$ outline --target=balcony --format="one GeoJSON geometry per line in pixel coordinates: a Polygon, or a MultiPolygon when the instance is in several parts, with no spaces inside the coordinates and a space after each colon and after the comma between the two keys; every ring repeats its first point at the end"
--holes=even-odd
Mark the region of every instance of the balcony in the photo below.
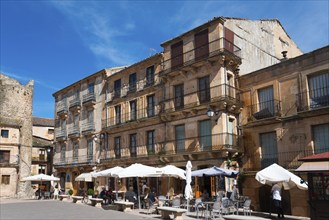
{"type": "Polygon", "coordinates": [[[68,129],[68,134],[69,138],[76,138],[80,137],[80,127],[77,125],[72,125],[74,126],[69,126],[68,129]]]}
{"type": "Polygon", "coordinates": [[[159,109],[156,105],[154,108],[148,108],[140,109],[135,112],[130,112],[125,114],[121,114],[120,116],[115,117],[111,117],[106,120],[102,120],[102,127],[105,128],[111,128],[118,127],[129,124],[138,123],[144,120],[150,119],[158,116],[159,114],[159,109]]]}
{"type": "Polygon", "coordinates": [[[80,112],[81,106],[81,102],[79,98],[74,98],[74,99],[69,101],[69,110],[73,112],[80,112]]]}
{"type": "MultiPolygon", "coordinates": [[[[316,154],[329,151],[329,147],[328,149],[324,149],[320,152],[316,152],[316,153],[312,150],[307,150],[291,151],[268,154],[260,155],[262,156],[257,156],[256,152],[249,152],[247,155],[249,156],[249,160],[243,165],[244,170],[247,171],[257,171],[262,169],[274,163],[278,164],[286,169],[290,170],[297,169],[303,162],[298,160],[299,159],[316,154]]],[[[287,149],[289,148],[288,146],[287,149]]]]}
{"type": "Polygon", "coordinates": [[[83,95],[83,101],[82,99],[83,105],[88,106],[93,106],[95,104],[96,100],[95,93],[90,93],[83,95]]]}
{"type": "Polygon", "coordinates": [[[328,112],[329,102],[329,87],[324,87],[326,88],[322,88],[305,92],[297,94],[297,111],[298,113],[310,111],[320,110],[327,109],[328,112]]]}
{"type": "Polygon", "coordinates": [[[240,57],[241,49],[236,46],[224,38],[219,38],[207,44],[197,48],[188,51],[175,57],[172,57],[162,62],[163,69],[160,75],[162,77],[174,71],[184,70],[184,68],[188,67],[197,63],[204,60],[207,60],[211,62],[217,60],[217,55],[223,55],[227,56],[230,60],[238,60],[238,63],[240,63],[240,57]]]}
{"type": "Polygon", "coordinates": [[[57,105],[56,111],[58,116],[61,118],[67,118],[68,112],[68,110],[66,102],[62,101],[63,102],[59,102],[57,105]]]}
{"type": "Polygon", "coordinates": [[[116,99],[127,97],[130,94],[135,95],[136,92],[139,92],[145,90],[143,89],[151,88],[160,84],[161,82],[157,75],[154,75],[154,78],[148,80],[145,78],[136,82],[136,84],[126,85],[118,89],[110,91],[108,94],[107,98],[107,102],[110,102],[116,99]]]}
{"type": "Polygon", "coordinates": [[[95,166],[95,165],[97,161],[96,156],[92,155],[90,156],[84,155],[82,155],[78,157],[69,157],[54,159],[54,166],[57,167],[73,167],[77,166],[86,165],[95,166]]]}
{"type": "Polygon", "coordinates": [[[223,84],[218,86],[212,87],[206,90],[197,90],[193,92],[186,94],[185,93],[183,97],[179,97],[167,99],[161,103],[163,107],[161,114],[181,114],[181,112],[185,112],[192,111],[197,108],[206,108],[210,105],[214,105],[220,103],[224,104],[222,106],[229,110],[233,110],[234,112],[238,110],[242,107],[242,103],[240,101],[239,91],[236,88],[226,84],[223,84]]]}
{"type": "Polygon", "coordinates": [[[281,116],[281,102],[278,100],[269,100],[271,101],[262,102],[252,105],[248,106],[247,108],[249,112],[248,120],[251,121],[259,121],[265,119],[274,119],[281,116]]]}
{"type": "Polygon", "coordinates": [[[81,129],[82,127],[82,133],[85,135],[91,134],[95,131],[95,127],[94,122],[87,122],[83,124],[82,123],[81,129]]]}
{"type": "Polygon", "coordinates": [[[55,136],[57,141],[66,141],[67,139],[67,133],[66,129],[58,128],[56,128],[55,131],[55,136]]]}

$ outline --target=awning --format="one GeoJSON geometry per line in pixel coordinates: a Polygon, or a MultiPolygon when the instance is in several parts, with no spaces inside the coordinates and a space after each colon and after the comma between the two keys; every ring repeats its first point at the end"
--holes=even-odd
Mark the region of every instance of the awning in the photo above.
{"type": "Polygon", "coordinates": [[[298,172],[302,172],[313,171],[313,172],[318,171],[325,171],[329,172],[329,161],[316,161],[318,162],[312,161],[314,162],[305,162],[299,167],[294,171],[298,172]]]}
{"type": "Polygon", "coordinates": [[[89,182],[93,182],[92,177],[92,173],[82,173],[74,179],[76,180],[74,181],[82,181],[89,182]]]}

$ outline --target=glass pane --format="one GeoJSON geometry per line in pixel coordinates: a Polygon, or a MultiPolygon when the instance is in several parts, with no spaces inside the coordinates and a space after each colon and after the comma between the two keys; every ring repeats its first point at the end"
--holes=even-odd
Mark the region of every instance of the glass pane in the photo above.
{"type": "Polygon", "coordinates": [[[277,149],[276,132],[271,132],[269,133],[264,133],[260,134],[260,138],[262,155],[261,164],[262,168],[266,167],[274,163],[278,163],[277,153],[277,149]]]}
{"type": "Polygon", "coordinates": [[[314,126],[313,127],[312,131],[313,129],[314,145],[315,153],[321,153],[329,151],[329,124],[323,124],[314,126]]]}
{"type": "Polygon", "coordinates": [[[211,120],[204,120],[206,121],[201,121],[199,125],[200,142],[200,146],[201,150],[211,150],[212,146],[211,126],[211,120]]]}
{"type": "Polygon", "coordinates": [[[179,152],[184,151],[185,149],[185,126],[183,125],[179,125],[175,127],[175,131],[176,147],[176,151],[179,152]]]}
{"type": "Polygon", "coordinates": [[[329,73],[324,73],[326,74],[321,74],[313,76],[310,76],[308,80],[309,88],[310,108],[316,108],[329,105],[329,73]]]}

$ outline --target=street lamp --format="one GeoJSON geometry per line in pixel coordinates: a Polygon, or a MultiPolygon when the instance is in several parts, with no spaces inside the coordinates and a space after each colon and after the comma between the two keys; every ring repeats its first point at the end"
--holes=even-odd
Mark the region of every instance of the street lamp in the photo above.
{"type": "Polygon", "coordinates": [[[221,111],[217,111],[213,110],[210,106],[207,111],[207,115],[210,119],[211,118],[216,115],[220,115],[222,112],[221,111]]]}

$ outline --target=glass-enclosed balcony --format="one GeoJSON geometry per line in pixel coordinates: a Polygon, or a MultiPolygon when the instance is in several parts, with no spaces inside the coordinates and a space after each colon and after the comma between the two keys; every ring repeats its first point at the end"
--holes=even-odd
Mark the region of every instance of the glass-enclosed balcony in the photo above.
{"type": "Polygon", "coordinates": [[[69,101],[69,109],[72,111],[76,110],[80,110],[81,106],[81,103],[80,98],[75,98],[69,101]]]}
{"type": "Polygon", "coordinates": [[[95,94],[96,93],[90,92],[87,94],[83,95],[83,104],[86,105],[91,104],[95,104],[96,99],[95,94]]]}
{"type": "Polygon", "coordinates": [[[56,110],[57,114],[61,117],[63,116],[65,117],[67,116],[68,110],[66,101],[61,101],[57,103],[57,107],[56,110]]]}
{"type": "Polygon", "coordinates": [[[72,125],[68,127],[68,136],[71,137],[79,137],[80,135],[80,127],[77,125],[72,125]]]}
{"type": "Polygon", "coordinates": [[[62,141],[67,140],[67,130],[62,128],[56,128],[55,130],[55,134],[56,140],[62,141]]]}

